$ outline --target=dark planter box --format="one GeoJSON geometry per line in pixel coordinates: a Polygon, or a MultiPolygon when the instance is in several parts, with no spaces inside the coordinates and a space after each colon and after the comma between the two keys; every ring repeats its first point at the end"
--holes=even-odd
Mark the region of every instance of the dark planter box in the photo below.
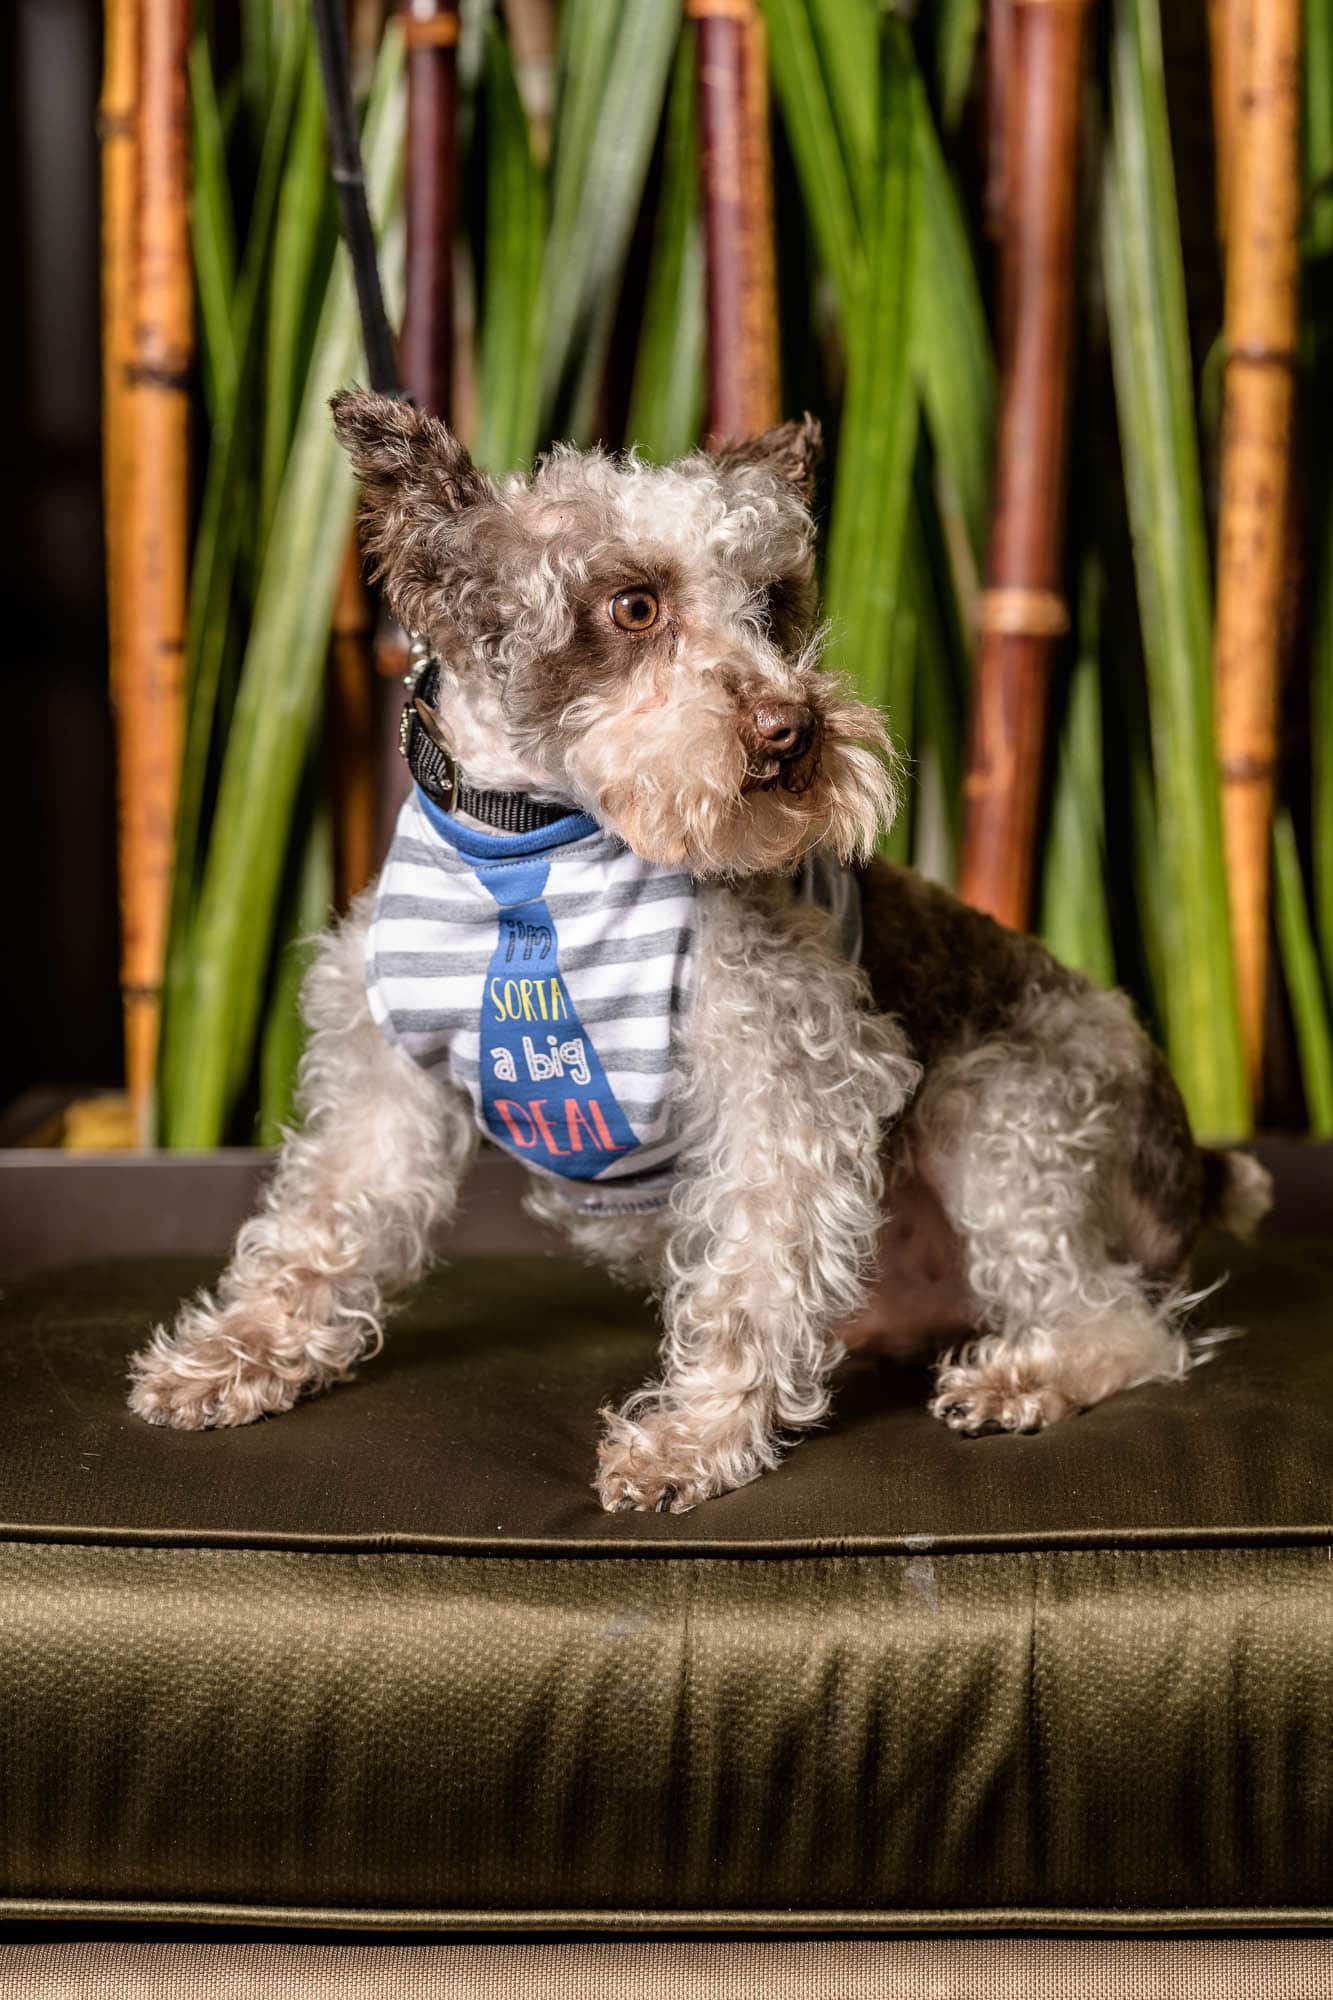
{"type": "MultiPolygon", "coordinates": [[[[0,1147],[0,1266],[33,1266],[134,1255],[224,1255],[240,1223],[252,1209],[273,1156],[259,1148],[234,1148],[199,1154],[144,1152],[72,1153],[39,1146],[0,1147]]],[[[559,1239],[525,1215],[520,1205],[524,1178],[516,1163],[487,1151],[473,1172],[449,1244],[474,1254],[538,1254],[560,1249],[559,1239]]],[[[1333,1144],[1270,1136],[1254,1148],[1276,1176],[1277,1203],[1268,1231],[1310,1236],[1333,1229],[1333,1144]]]]}

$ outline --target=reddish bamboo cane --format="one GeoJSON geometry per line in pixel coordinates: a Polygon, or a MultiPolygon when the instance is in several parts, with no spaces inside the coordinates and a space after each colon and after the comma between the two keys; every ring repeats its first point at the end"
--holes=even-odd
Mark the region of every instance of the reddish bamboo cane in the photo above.
{"type": "Polygon", "coordinates": [[[960,882],[963,897],[1003,922],[1021,928],[1029,920],[1051,661],[1069,618],[1061,590],[1071,337],[1076,269],[1075,251],[1078,114],[1085,40],[1086,0],[1008,0],[1010,69],[1003,88],[1005,147],[1002,181],[1006,196],[1000,251],[1004,322],[999,428],[987,582],[979,603],[980,631],[965,798],[966,812],[960,882]]]}
{"type": "Polygon", "coordinates": [[[763,24],[754,0],[687,0],[687,11],[695,17],[708,318],[707,430],[714,440],[759,432],[778,421],[780,396],[771,165],[768,130],[767,72],[763,24]]]}
{"type": "Polygon", "coordinates": [[[458,0],[408,0],[403,16],[407,51],[408,122],[406,164],[407,273],[401,360],[405,383],[419,406],[446,417],[450,409],[453,342],[453,244],[456,214],[456,139],[458,0]]]}
{"type": "Polygon", "coordinates": [[[1269,865],[1274,792],[1280,643],[1286,567],[1295,351],[1298,326],[1300,197],[1299,160],[1301,0],[1243,0],[1233,13],[1214,8],[1227,92],[1218,137],[1226,184],[1225,350],[1215,646],[1218,744],[1231,917],[1241,1023],[1252,1089],[1258,1092],[1261,1071],[1268,946],[1269,865]]]}
{"type": "Polygon", "coordinates": [[[125,517],[111,532],[124,554],[122,601],[111,680],[116,694],[122,961],[127,1077],[137,1136],[149,1139],[184,714],[184,656],[188,555],[190,376],[193,342],[193,282],[189,231],[188,0],[156,0],[138,6],[138,93],[134,121],[136,240],[131,279],[132,348],[125,362],[120,465],[110,497],[125,517]]]}
{"type": "MultiPolygon", "coordinates": [[[[404,385],[419,406],[447,418],[451,412],[453,351],[453,253],[456,216],[456,143],[458,0],[405,0],[402,13],[407,51],[408,128],[405,165],[406,271],[405,313],[400,352],[404,385]]],[[[410,779],[398,749],[403,677],[408,668],[407,640],[397,624],[385,619],[377,636],[375,653],[382,684],[378,693],[379,785],[379,852],[385,852],[410,779]]]]}

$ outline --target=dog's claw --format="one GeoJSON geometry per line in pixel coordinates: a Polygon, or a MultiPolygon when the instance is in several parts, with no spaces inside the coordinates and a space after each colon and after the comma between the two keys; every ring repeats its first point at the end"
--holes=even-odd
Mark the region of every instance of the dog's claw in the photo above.
{"type": "Polygon", "coordinates": [[[655,1512],[664,1513],[670,1511],[676,1497],[676,1490],[669,1486],[664,1489],[655,1506],[655,1512]]]}
{"type": "Polygon", "coordinates": [[[632,1498],[628,1496],[624,1496],[615,1502],[610,1511],[617,1514],[623,1513],[634,1509],[635,1504],[632,1498]]]}

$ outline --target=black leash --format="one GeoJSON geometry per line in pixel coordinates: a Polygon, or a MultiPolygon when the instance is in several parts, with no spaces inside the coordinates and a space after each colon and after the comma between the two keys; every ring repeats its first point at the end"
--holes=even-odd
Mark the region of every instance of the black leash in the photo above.
{"type": "Polygon", "coordinates": [[[322,76],[331,161],[331,172],[338,196],[342,233],[352,266],[370,387],[397,400],[411,400],[399,374],[395,341],[387,317],[369,208],[352,86],[344,0],[311,0],[313,22],[322,76]]]}

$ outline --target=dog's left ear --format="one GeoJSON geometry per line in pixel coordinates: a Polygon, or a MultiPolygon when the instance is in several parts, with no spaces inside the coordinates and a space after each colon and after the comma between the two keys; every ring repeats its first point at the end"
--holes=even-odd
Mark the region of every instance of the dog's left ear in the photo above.
{"type": "Polygon", "coordinates": [[[466,449],[443,422],[408,403],[367,390],[351,389],[335,394],[331,404],[335,430],[363,484],[368,510],[393,498],[435,506],[452,513],[495,494],[489,478],[474,465],[466,449]]]}
{"type": "Polygon", "coordinates": [[[427,632],[435,614],[444,558],[472,508],[497,496],[495,487],[444,423],[405,402],[356,388],[339,393],[332,401],[334,427],[361,481],[361,523],[364,546],[392,609],[409,630],[427,632]]]}
{"type": "Polygon", "coordinates": [[[801,420],[785,422],[753,437],[722,442],[713,454],[725,471],[743,472],[750,469],[766,469],[793,486],[808,503],[813,498],[815,475],[823,453],[822,427],[818,420],[807,413],[801,420]]]}

